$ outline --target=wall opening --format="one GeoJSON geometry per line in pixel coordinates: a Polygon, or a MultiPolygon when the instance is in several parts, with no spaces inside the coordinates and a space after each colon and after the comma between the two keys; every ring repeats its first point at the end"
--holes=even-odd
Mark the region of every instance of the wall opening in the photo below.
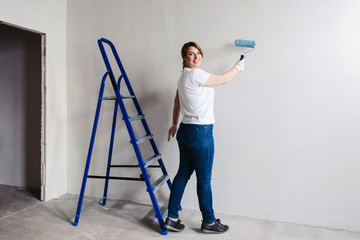
{"type": "Polygon", "coordinates": [[[44,193],[43,192],[45,179],[42,178],[42,169],[44,169],[44,138],[45,134],[44,121],[45,111],[43,102],[44,96],[44,58],[45,34],[20,27],[0,21],[0,124],[0,184],[27,188],[36,198],[43,200],[44,193]]]}

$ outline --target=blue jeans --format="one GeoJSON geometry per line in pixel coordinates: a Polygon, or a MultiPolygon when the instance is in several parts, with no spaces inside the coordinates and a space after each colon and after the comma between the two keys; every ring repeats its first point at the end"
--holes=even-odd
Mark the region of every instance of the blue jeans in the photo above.
{"type": "Polygon", "coordinates": [[[214,152],[213,125],[205,125],[185,124],[181,123],[176,138],[178,143],[180,154],[180,163],[178,171],[173,181],[170,196],[168,208],[168,216],[172,218],[179,218],[178,212],[180,209],[180,204],[186,185],[192,174],[195,171],[197,179],[197,192],[199,204],[203,219],[203,222],[209,224],[213,223],[215,219],[213,208],[212,199],[211,180],[214,152]]]}

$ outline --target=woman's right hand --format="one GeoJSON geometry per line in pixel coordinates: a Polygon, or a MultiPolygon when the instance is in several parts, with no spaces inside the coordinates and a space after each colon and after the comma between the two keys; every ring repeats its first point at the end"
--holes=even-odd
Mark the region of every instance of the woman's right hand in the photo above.
{"type": "Polygon", "coordinates": [[[169,128],[168,133],[168,141],[170,141],[170,138],[175,136],[175,135],[177,131],[177,126],[178,125],[174,124],[169,128]]]}
{"type": "Polygon", "coordinates": [[[240,72],[244,71],[245,66],[245,62],[244,55],[241,56],[241,57],[236,63],[234,67],[240,72]]]}

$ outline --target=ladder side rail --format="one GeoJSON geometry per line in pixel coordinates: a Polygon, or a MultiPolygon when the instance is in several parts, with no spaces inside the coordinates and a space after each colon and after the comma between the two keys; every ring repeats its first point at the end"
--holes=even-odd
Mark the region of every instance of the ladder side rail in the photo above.
{"type": "MultiPolygon", "coordinates": [[[[163,235],[166,235],[168,232],[164,226],[164,222],[162,217],[163,217],[154,192],[153,193],[152,185],[149,178],[147,174],[148,174],[143,162],[143,161],[138,144],[134,142],[133,144],[135,152],[139,161],[139,166],[142,172],[151,201],[154,208],[155,214],[157,218],[163,235]]],[[[135,96],[135,94],[126,75],[124,75],[124,80],[128,88],[130,94],[134,96],[135,96]]],[[[139,115],[143,115],[142,111],[138,102],[136,98],[132,98],[139,115]]],[[[152,135],[145,120],[146,119],[141,119],[142,122],[147,135],[152,135]]],[[[167,182],[170,189],[171,189],[171,185],[170,178],[167,182]],[[170,181],[170,186],[169,184],[170,181]]],[[[130,122],[128,118],[124,118],[125,122],[130,124],[130,122]]],[[[152,138],[149,142],[153,142],[151,145],[155,144],[152,138]]],[[[158,155],[159,153],[157,150],[156,145],[154,151],[156,150],[158,155]]],[[[160,168],[163,170],[164,168],[165,167],[160,168]]]]}
{"type": "Polygon", "coordinates": [[[111,165],[113,149],[115,132],[116,126],[117,115],[118,109],[118,104],[116,99],[115,101],[114,108],[114,112],[112,126],[110,142],[108,157],[107,168],[106,172],[106,176],[104,190],[102,205],[105,206],[106,204],[108,188],[110,172],[110,165],[111,165]]]}
{"type": "MultiPolygon", "coordinates": [[[[139,163],[139,166],[143,175],[144,180],[153,206],[162,232],[162,234],[166,235],[167,231],[164,226],[164,220],[163,222],[161,211],[159,206],[155,195],[153,191],[152,185],[146,169],[144,165],[144,163],[140,150],[138,143],[135,141],[136,142],[131,142],[133,146],[136,155],[139,163]]],[[[131,123],[130,122],[128,118],[124,118],[126,125],[131,123]]],[[[132,128],[130,126],[131,132],[129,131],[130,134],[133,134],[132,128]]]]}
{"type": "MultiPolygon", "coordinates": [[[[105,206],[106,204],[108,188],[110,172],[111,167],[109,166],[111,165],[113,149],[115,132],[116,127],[117,115],[118,111],[118,107],[117,98],[115,101],[114,107],[114,111],[113,118],[111,135],[110,142],[108,157],[108,161],[107,166],[105,183],[104,190],[102,205],[105,206]]],[[[118,80],[117,86],[119,90],[120,88],[121,80],[123,76],[121,75],[118,80]]]]}
{"type": "Polygon", "coordinates": [[[94,121],[88,152],[83,178],[80,194],[74,224],[74,226],[77,226],[79,222],[83,200],[84,195],[85,191],[88,173],[90,165],[93,148],[95,140],[97,127],[100,113],[103,94],[105,85],[105,81],[107,77],[108,73],[107,71],[103,76],[102,80],[99,95],[96,111],[94,121]]]}
{"type": "MultiPolygon", "coordinates": [[[[136,96],[134,91],[131,85],[127,75],[120,59],[114,46],[109,40],[105,39],[102,40],[106,42],[110,45],[110,46],[113,52],[118,65],[120,69],[129,92],[131,96],[136,96]]],[[[141,120],[141,121],[146,133],[146,135],[152,135],[152,134],[148,125],[145,119],[145,118],[141,120]]],[[[138,115],[143,115],[140,105],[136,97],[132,99],[134,100],[133,101],[136,109],[138,113],[138,115]]],[[[153,138],[152,140],[151,138],[150,142],[153,150],[155,154],[160,154],[153,138]]],[[[162,160],[163,159],[159,159],[159,163],[161,167],[161,169],[164,175],[168,175],[168,173],[162,160]]],[[[167,182],[168,186],[170,190],[172,185],[170,178],[167,182]]]]}
{"type": "Polygon", "coordinates": [[[108,160],[106,170],[106,176],[104,190],[102,205],[104,206],[106,205],[107,195],[109,183],[110,169],[111,162],[113,149],[114,143],[114,139],[116,124],[117,108],[118,110],[117,103],[115,102],[114,112],[113,121],[111,129],[110,145],[109,147],[108,160]]]}
{"type": "MultiPolygon", "coordinates": [[[[146,186],[153,206],[160,226],[162,233],[162,234],[166,235],[167,231],[164,226],[164,220],[163,222],[161,211],[159,206],[155,195],[153,191],[151,182],[148,175],[146,168],[145,168],[143,159],[138,145],[135,140],[134,142],[132,139],[132,144],[138,160],[139,162],[139,166],[143,175],[146,186]]],[[[124,70],[123,71],[122,73],[124,77],[124,80],[128,88],[130,95],[135,96],[135,94],[132,88],[128,78],[124,70]]],[[[129,134],[135,138],[128,116],[124,116],[124,120],[126,124],[126,125],[130,125],[130,128],[128,128],[129,132],[129,134]]],[[[133,98],[134,103],[139,115],[143,115],[139,104],[136,98],[137,97],[133,98]]],[[[144,127],[147,135],[152,135],[148,127],[147,126],[145,119],[140,120],[145,123],[144,127]]],[[[122,66],[120,59],[119,60],[120,66],[122,66]]],[[[124,105],[123,101],[121,105],[124,105]]],[[[125,110],[125,106],[123,106],[124,108],[125,110]]]]}
{"type": "MultiPolygon", "coordinates": [[[[115,94],[118,90],[118,89],[117,85],[115,81],[114,75],[112,70],[111,65],[107,56],[103,43],[102,44],[102,39],[99,39],[98,41],[98,45],[100,49],[100,51],[102,55],[105,65],[109,74],[110,80],[115,91],[115,94]]],[[[111,42],[107,40],[107,41],[111,43],[111,42]]]]}
{"type": "MultiPolygon", "coordinates": [[[[157,218],[163,235],[165,235],[167,234],[167,230],[165,229],[164,224],[163,218],[160,207],[157,200],[154,191],[153,193],[153,188],[146,169],[143,163],[140,163],[140,160],[139,162],[139,166],[142,172],[151,201],[154,208],[155,214],[157,218]]],[[[140,149],[137,143],[133,144],[136,155],[140,154],[141,157],[140,149]]]]}

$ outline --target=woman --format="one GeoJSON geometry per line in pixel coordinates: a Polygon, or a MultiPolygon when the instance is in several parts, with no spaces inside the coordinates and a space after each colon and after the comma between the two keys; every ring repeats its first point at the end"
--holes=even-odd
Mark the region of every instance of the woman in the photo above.
{"type": "Polygon", "coordinates": [[[221,223],[219,219],[215,219],[212,203],[211,178],[214,152],[213,130],[214,116],[213,110],[214,94],[214,87],[225,84],[231,80],[239,72],[244,71],[244,60],[238,60],[233,68],[226,72],[220,75],[213,75],[199,69],[203,57],[203,53],[200,47],[194,42],[187,42],[182,48],[181,52],[183,60],[183,71],[178,82],[178,87],[174,103],[173,114],[173,122],[168,132],[168,141],[177,133],[176,140],[177,138],[180,154],[180,163],[178,171],[173,181],[168,208],[168,216],[165,222],[165,227],[169,230],[178,231],[182,231],[185,227],[179,219],[178,211],[180,210],[180,204],[186,185],[192,174],[195,171],[197,179],[197,192],[199,204],[203,219],[201,230],[206,233],[222,233],[227,231],[229,227],[221,223]],[[183,116],[178,132],[177,127],[180,111],[183,116]]]}

